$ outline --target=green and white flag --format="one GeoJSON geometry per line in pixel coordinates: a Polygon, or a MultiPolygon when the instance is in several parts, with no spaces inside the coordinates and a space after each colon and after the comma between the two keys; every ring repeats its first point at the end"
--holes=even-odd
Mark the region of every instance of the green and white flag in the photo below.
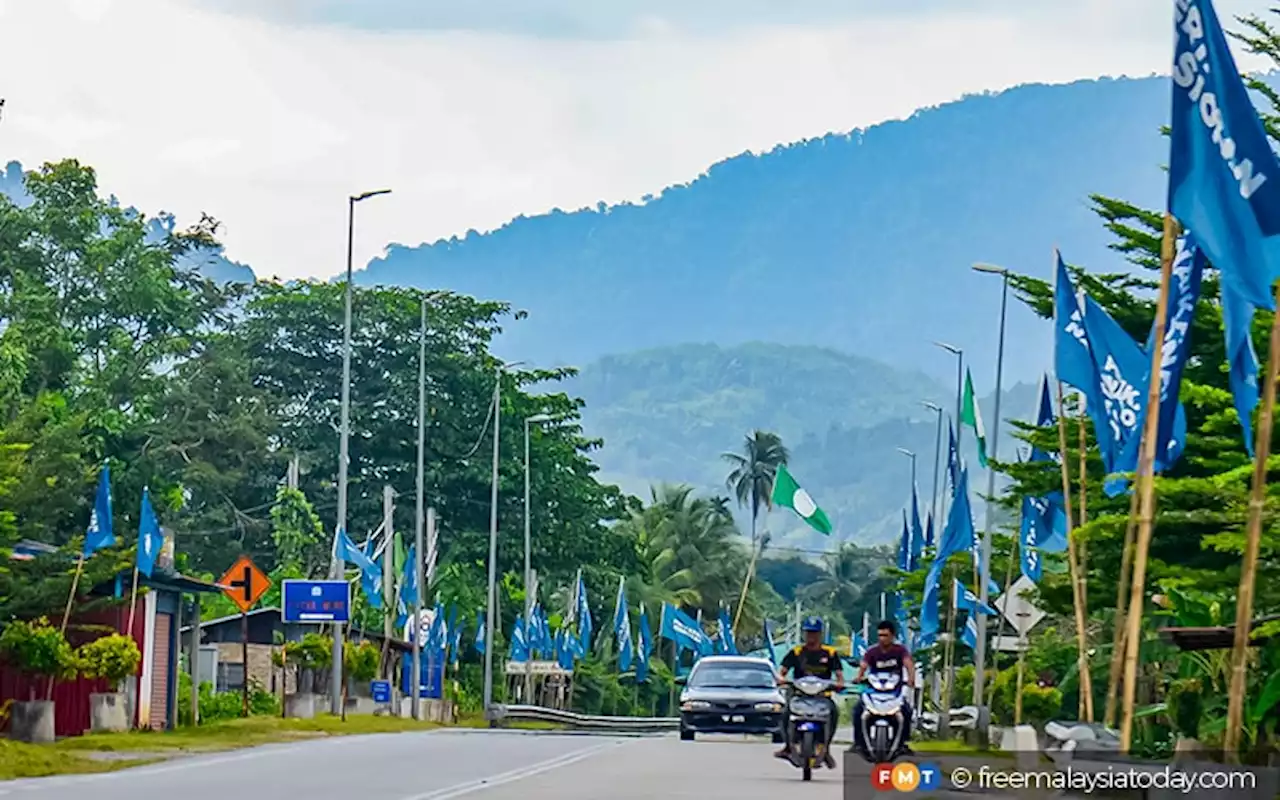
{"type": "Polygon", "coordinates": [[[783,465],[779,465],[776,472],[772,496],[772,502],[776,505],[790,508],[813,528],[824,535],[829,535],[832,531],[832,525],[824,511],[818,507],[812,498],[795,480],[783,465]]]}
{"type": "Polygon", "coordinates": [[[985,469],[988,465],[988,461],[986,449],[985,430],[979,407],[975,397],[970,373],[967,368],[962,400],[961,423],[970,427],[974,430],[978,448],[978,454],[980,465],[985,469]]]}

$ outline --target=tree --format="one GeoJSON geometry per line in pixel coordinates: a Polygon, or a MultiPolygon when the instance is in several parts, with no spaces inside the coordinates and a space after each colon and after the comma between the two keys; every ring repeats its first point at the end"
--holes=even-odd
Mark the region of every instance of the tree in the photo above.
{"type": "Polygon", "coordinates": [[[779,436],[775,433],[758,430],[745,437],[740,453],[728,452],[721,455],[732,467],[725,484],[736,498],[740,507],[748,507],[751,512],[751,536],[752,552],[756,549],[758,519],[762,511],[772,510],[772,491],[777,468],[787,463],[789,455],[779,436]]]}

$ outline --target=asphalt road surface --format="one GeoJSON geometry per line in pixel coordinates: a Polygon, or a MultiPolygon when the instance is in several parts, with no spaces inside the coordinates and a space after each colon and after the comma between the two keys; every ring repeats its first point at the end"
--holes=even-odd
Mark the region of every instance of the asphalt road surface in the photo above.
{"type": "MultiPolygon", "coordinates": [[[[818,770],[810,784],[802,785],[800,771],[772,757],[769,740],[738,737],[707,737],[685,743],[672,736],[634,738],[537,734],[489,731],[440,731],[325,739],[182,760],[108,774],[16,781],[0,784],[0,800],[262,800],[444,800],[465,797],[481,800],[616,800],[691,799],[776,800],[801,794],[807,799],[832,800],[843,797],[843,770],[818,770]]],[[[857,797],[873,798],[867,765],[859,765],[857,797]]]]}

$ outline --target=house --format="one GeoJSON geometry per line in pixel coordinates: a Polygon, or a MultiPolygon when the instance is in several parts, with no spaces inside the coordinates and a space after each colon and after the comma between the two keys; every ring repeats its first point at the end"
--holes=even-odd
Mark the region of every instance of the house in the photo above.
{"type": "MultiPolygon", "coordinates": [[[[296,692],[295,677],[275,666],[273,659],[284,643],[300,641],[306,633],[327,633],[327,625],[285,622],[280,607],[268,607],[251,611],[245,615],[235,615],[199,622],[201,649],[215,653],[215,662],[211,671],[215,678],[215,691],[241,691],[244,685],[246,649],[250,684],[275,694],[296,692]]],[[[401,639],[349,628],[346,635],[353,641],[370,640],[382,648],[384,655],[384,675],[401,654],[410,653],[410,645],[401,639]]],[[[183,636],[188,637],[191,629],[190,625],[183,628],[183,636]]]]}
{"type": "MultiPolygon", "coordinates": [[[[132,636],[143,657],[136,677],[123,688],[130,704],[133,725],[140,728],[171,729],[176,722],[180,617],[194,604],[183,597],[222,591],[215,585],[176,573],[173,569],[171,557],[159,560],[153,577],[139,576],[136,606],[129,604],[133,573],[117,575],[111,583],[90,588],[89,597],[116,600],[106,608],[90,611],[73,609],[66,635],[74,647],[99,637],[104,628],[132,636]]],[[[90,728],[89,694],[115,690],[103,681],[83,678],[55,683],[52,698],[55,702],[55,733],[59,736],[79,736],[90,728]]],[[[31,682],[10,668],[0,668],[0,701],[45,695],[45,681],[31,682]]],[[[11,559],[20,561],[60,557],[57,548],[38,542],[22,541],[12,549],[11,559]]]]}

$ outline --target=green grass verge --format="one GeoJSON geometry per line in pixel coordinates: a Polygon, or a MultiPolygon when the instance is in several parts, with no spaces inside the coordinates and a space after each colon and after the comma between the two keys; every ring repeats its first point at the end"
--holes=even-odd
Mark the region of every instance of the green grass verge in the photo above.
{"type": "Polygon", "coordinates": [[[29,744],[0,739],[0,780],[45,777],[54,775],[100,773],[107,772],[154,763],[157,759],[152,758],[124,759],[100,761],[61,749],[56,746],[29,744]]]}

